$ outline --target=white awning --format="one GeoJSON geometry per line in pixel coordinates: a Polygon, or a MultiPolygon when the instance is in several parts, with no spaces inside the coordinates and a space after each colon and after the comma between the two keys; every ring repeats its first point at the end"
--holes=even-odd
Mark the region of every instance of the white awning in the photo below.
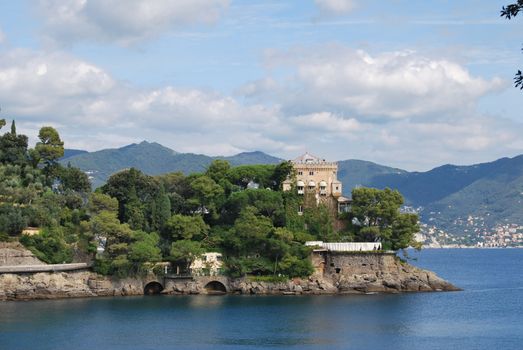
{"type": "Polygon", "coordinates": [[[309,187],[315,187],[316,186],[315,182],[311,180],[308,184],[309,187]]]}
{"type": "Polygon", "coordinates": [[[320,183],[320,187],[326,187],[327,185],[328,184],[324,181],[321,181],[320,183]]]}
{"type": "Polygon", "coordinates": [[[298,182],[297,180],[297,186],[300,187],[304,187],[305,185],[303,181],[299,180],[298,182]]]}

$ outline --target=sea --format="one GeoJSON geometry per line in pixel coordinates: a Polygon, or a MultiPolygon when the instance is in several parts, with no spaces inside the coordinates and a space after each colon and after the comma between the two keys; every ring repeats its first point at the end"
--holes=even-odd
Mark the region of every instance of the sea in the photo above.
{"type": "Polygon", "coordinates": [[[420,252],[409,251],[410,263],[433,271],[462,289],[458,292],[414,293],[391,295],[267,296],[228,295],[224,296],[158,296],[95,298],[18,302],[0,302],[0,350],[57,349],[93,350],[115,349],[157,350],[164,349],[459,349],[523,349],[523,249],[427,249],[420,252]]]}

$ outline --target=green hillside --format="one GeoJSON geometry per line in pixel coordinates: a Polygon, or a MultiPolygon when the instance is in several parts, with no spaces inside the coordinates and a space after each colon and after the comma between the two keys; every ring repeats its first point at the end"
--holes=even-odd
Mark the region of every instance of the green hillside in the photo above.
{"type": "Polygon", "coordinates": [[[393,168],[362,160],[346,160],[338,162],[338,179],[343,183],[344,193],[349,194],[351,189],[360,186],[367,186],[373,182],[379,175],[389,175],[394,176],[400,174],[404,174],[408,173],[404,170],[393,168]]]}
{"type": "Polygon", "coordinates": [[[426,172],[417,172],[398,174],[390,174],[378,175],[364,185],[378,188],[391,187],[399,190],[405,197],[408,204],[423,207],[422,219],[459,236],[467,224],[462,221],[474,216],[476,224],[481,221],[486,227],[492,227],[498,224],[507,223],[523,225],[523,155],[512,158],[504,158],[491,162],[466,166],[445,165],[426,172]]]}

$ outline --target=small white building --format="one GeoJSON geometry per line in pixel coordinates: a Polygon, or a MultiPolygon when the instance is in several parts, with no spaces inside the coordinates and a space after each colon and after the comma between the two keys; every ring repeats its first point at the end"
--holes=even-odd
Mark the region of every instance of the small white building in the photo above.
{"type": "Polygon", "coordinates": [[[329,242],[331,243],[320,241],[307,241],[305,244],[306,246],[317,247],[323,250],[338,252],[346,252],[369,251],[377,251],[382,250],[382,246],[381,242],[329,242]]]}
{"type": "Polygon", "coordinates": [[[193,261],[190,266],[190,270],[192,275],[199,276],[215,276],[220,274],[220,271],[223,265],[222,254],[217,252],[208,252],[203,254],[198,258],[193,261]]]}

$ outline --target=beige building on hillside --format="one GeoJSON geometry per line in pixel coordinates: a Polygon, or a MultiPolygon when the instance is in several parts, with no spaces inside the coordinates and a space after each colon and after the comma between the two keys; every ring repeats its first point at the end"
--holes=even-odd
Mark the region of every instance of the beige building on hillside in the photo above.
{"type": "Polygon", "coordinates": [[[337,212],[342,212],[347,210],[350,200],[342,196],[342,183],[337,179],[338,165],[336,162],[328,162],[318,157],[305,152],[305,154],[291,161],[294,168],[296,177],[294,183],[294,179],[288,179],[283,182],[283,191],[289,191],[293,189],[293,185],[298,194],[315,198],[317,204],[324,203],[331,207],[337,208],[337,212]]]}

